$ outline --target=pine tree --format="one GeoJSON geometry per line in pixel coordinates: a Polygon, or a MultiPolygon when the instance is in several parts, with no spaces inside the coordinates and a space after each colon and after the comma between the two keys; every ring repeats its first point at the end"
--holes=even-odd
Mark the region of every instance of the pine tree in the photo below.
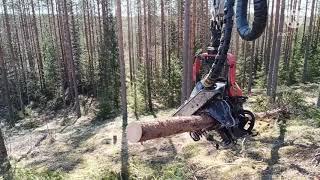
{"type": "Polygon", "coordinates": [[[320,85],[319,87],[319,93],[317,103],[317,107],[320,108],[320,85]]]}
{"type": "Polygon", "coordinates": [[[24,111],[24,104],[23,102],[21,89],[20,82],[20,76],[18,70],[19,65],[14,46],[13,42],[12,31],[11,25],[9,21],[9,16],[7,8],[7,2],[6,0],[2,0],[3,4],[5,19],[6,32],[7,38],[7,42],[9,46],[10,54],[9,52],[11,62],[10,64],[13,69],[14,75],[14,80],[16,84],[15,86],[16,86],[19,99],[20,106],[20,110],[24,111]]]}
{"type": "Polygon", "coordinates": [[[66,55],[66,59],[70,76],[69,78],[70,86],[70,90],[71,88],[73,92],[75,105],[74,106],[77,116],[79,119],[81,117],[81,113],[80,106],[78,88],[78,84],[76,79],[75,66],[73,57],[73,53],[72,46],[70,29],[69,24],[68,15],[67,0],[64,0],[63,3],[63,20],[64,40],[64,44],[66,55]]]}
{"type": "Polygon", "coordinates": [[[275,52],[277,45],[277,41],[279,34],[279,23],[280,5],[281,0],[275,0],[276,2],[276,7],[275,5],[276,10],[275,17],[275,23],[273,31],[272,47],[271,52],[271,58],[269,62],[268,74],[267,79],[267,95],[269,95],[270,97],[272,90],[272,83],[274,71],[275,63],[275,52]]]}
{"type": "Polygon", "coordinates": [[[127,24],[128,32],[127,31],[128,38],[127,36],[128,40],[128,45],[129,61],[129,66],[130,80],[131,85],[133,82],[133,60],[132,51],[131,44],[132,46],[131,40],[132,42],[131,35],[132,27],[130,19],[130,4],[129,0],[125,1],[127,2],[127,22],[128,20],[127,24]]]}
{"type": "Polygon", "coordinates": [[[119,48],[119,57],[121,80],[121,96],[122,116],[123,120],[122,129],[123,133],[122,138],[121,159],[121,175],[122,179],[127,179],[129,178],[128,165],[128,151],[126,134],[127,118],[127,100],[126,83],[125,64],[124,60],[123,39],[122,21],[121,8],[121,0],[117,0],[117,8],[116,12],[117,22],[118,42],[119,48]]]}
{"type": "Polygon", "coordinates": [[[191,4],[190,0],[186,0],[185,2],[184,13],[184,17],[183,34],[184,38],[183,39],[184,43],[183,44],[183,71],[182,88],[181,103],[188,99],[189,94],[187,93],[189,92],[188,87],[188,81],[192,80],[189,78],[189,69],[190,63],[189,64],[190,57],[189,59],[190,53],[190,12],[190,8],[191,4]]]}
{"type": "Polygon", "coordinates": [[[8,180],[13,178],[10,178],[10,174],[11,165],[8,159],[8,155],[7,152],[3,135],[1,129],[0,130],[0,177],[4,177],[5,180],[8,179],[8,180]]]}
{"type": "Polygon", "coordinates": [[[312,27],[314,19],[314,18],[315,0],[312,0],[311,14],[310,19],[307,36],[306,38],[304,52],[304,61],[303,72],[302,81],[305,82],[309,80],[310,79],[309,74],[309,62],[310,54],[309,50],[310,48],[310,44],[312,33],[312,27]]]}
{"type": "Polygon", "coordinates": [[[248,89],[248,94],[250,94],[252,89],[254,74],[253,75],[255,62],[254,58],[255,60],[254,53],[255,45],[255,41],[253,41],[252,44],[250,61],[249,66],[249,74],[248,89]]]}
{"type": "Polygon", "coordinates": [[[0,71],[2,83],[0,84],[4,85],[1,87],[3,87],[5,103],[7,105],[8,109],[8,118],[11,125],[13,125],[14,121],[14,115],[13,106],[10,97],[9,83],[8,80],[6,64],[4,58],[4,54],[2,46],[2,42],[0,40],[0,71]]]}
{"type": "Polygon", "coordinates": [[[271,92],[271,96],[274,101],[276,97],[276,96],[278,81],[279,67],[281,52],[282,38],[284,23],[285,4],[285,0],[282,0],[281,7],[280,19],[278,33],[279,31],[279,34],[277,40],[277,45],[275,51],[275,57],[273,71],[272,77],[271,92]]]}
{"type": "Polygon", "coordinates": [[[100,52],[98,60],[99,64],[98,73],[99,81],[98,94],[98,98],[100,102],[100,114],[101,118],[108,118],[114,116],[118,114],[119,106],[119,69],[117,41],[116,34],[114,17],[113,17],[109,2],[101,1],[102,17],[102,33],[103,31],[102,39],[100,45],[100,52]]]}
{"type": "Polygon", "coordinates": [[[37,62],[38,66],[39,76],[40,86],[43,91],[45,88],[45,83],[43,67],[42,52],[41,52],[39,36],[39,32],[37,24],[36,15],[35,11],[34,4],[33,0],[31,0],[32,16],[32,24],[34,29],[36,45],[37,58],[37,62]]]}
{"type": "Polygon", "coordinates": [[[162,0],[160,1],[161,11],[161,51],[162,67],[162,74],[164,74],[166,73],[167,63],[166,42],[165,20],[164,5],[164,0],[162,0]]]}
{"type": "Polygon", "coordinates": [[[150,30],[151,25],[151,21],[150,17],[147,12],[150,8],[149,2],[145,0],[143,0],[144,21],[144,30],[145,36],[144,40],[145,60],[146,75],[145,73],[146,85],[146,95],[145,99],[147,100],[146,105],[148,109],[148,111],[152,112],[153,110],[152,100],[151,83],[151,69],[150,65],[151,58],[149,53],[150,49],[150,42],[151,28],[150,30]]]}
{"type": "Polygon", "coordinates": [[[272,32],[273,28],[274,11],[275,6],[274,5],[277,0],[272,0],[272,2],[270,6],[268,6],[272,8],[271,13],[271,17],[270,22],[268,27],[269,31],[267,37],[268,37],[266,45],[266,49],[264,65],[265,65],[265,75],[268,76],[269,69],[270,57],[272,44],[273,30],[272,32]]]}
{"type": "Polygon", "coordinates": [[[76,79],[79,87],[81,88],[83,86],[82,82],[81,69],[81,64],[80,60],[82,52],[81,53],[80,40],[81,39],[80,36],[79,32],[80,30],[79,25],[73,12],[74,5],[73,4],[71,0],[70,3],[71,8],[70,6],[71,26],[71,30],[72,36],[71,34],[72,40],[73,58],[74,59],[76,79]]]}

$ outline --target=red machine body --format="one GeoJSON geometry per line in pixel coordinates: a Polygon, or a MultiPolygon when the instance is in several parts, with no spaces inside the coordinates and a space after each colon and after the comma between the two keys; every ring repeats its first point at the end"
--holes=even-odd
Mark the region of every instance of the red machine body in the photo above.
{"type": "MultiPolygon", "coordinates": [[[[228,66],[227,70],[228,90],[228,95],[231,97],[243,96],[243,92],[239,86],[236,82],[236,66],[237,60],[235,56],[229,53],[228,52],[227,61],[228,66]]],[[[213,63],[215,58],[215,54],[209,54],[205,52],[196,57],[193,66],[193,82],[196,82],[201,79],[202,74],[201,72],[203,68],[204,64],[209,65],[210,68],[213,63]]],[[[204,72],[207,73],[209,72],[204,72]]]]}

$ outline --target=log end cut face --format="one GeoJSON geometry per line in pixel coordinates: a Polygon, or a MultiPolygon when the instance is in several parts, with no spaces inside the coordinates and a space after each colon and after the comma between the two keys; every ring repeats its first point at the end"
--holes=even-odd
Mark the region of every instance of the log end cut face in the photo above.
{"type": "Polygon", "coordinates": [[[128,141],[132,143],[136,143],[139,142],[142,136],[142,128],[140,124],[135,122],[131,123],[130,123],[127,128],[127,135],[128,141]]]}

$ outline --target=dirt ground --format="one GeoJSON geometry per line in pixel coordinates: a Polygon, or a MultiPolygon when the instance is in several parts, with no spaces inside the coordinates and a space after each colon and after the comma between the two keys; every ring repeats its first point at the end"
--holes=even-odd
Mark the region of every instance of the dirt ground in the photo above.
{"type": "MultiPolygon", "coordinates": [[[[159,139],[139,144],[129,144],[129,160],[131,173],[137,178],[151,178],[155,174],[162,174],[163,168],[173,164],[173,171],[177,171],[174,166],[182,164],[183,171],[189,172],[182,177],[194,179],[269,179],[273,178],[286,179],[310,179],[320,176],[320,167],[311,162],[315,155],[320,149],[320,129],[309,126],[295,120],[279,123],[271,119],[269,122],[258,122],[256,128],[260,135],[247,140],[242,147],[240,145],[231,150],[216,150],[215,146],[204,140],[197,142],[193,142],[187,133],[172,137],[159,139]]],[[[39,170],[59,171],[65,174],[65,179],[100,179],[106,171],[111,171],[119,172],[121,161],[120,155],[121,143],[121,119],[117,118],[112,121],[99,124],[92,125],[90,117],[83,117],[70,126],[61,126],[62,119],[57,118],[44,125],[32,130],[16,130],[5,134],[10,157],[16,161],[17,166],[31,168],[39,170]]],[[[140,121],[150,121],[153,117],[143,117],[140,121]]],[[[172,112],[163,112],[160,116],[168,115],[172,112]]],[[[174,173],[172,177],[179,176],[174,173]]]]}
{"type": "MultiPolygon", "coordinates": [[[[246,139],[242,144],[240,139],[238,145],[231,150],[216,150],[215,145],[203,140],[194,143],[187,133],[167,138],[158,139],[139,144],[128,144],[129,156],[129,168],[132,179],[266,179],[320,179],[320,166],[316,166],[312,161],[316,154],[320,152],[320,128],[314,125],[311,120],[288,119],[283,121],[274,118],[256,122],[255,128],[259,135],[246,139]]],[[[55,171],[61,173],[64,179],[101,179],[111,172],[119,173],[121,165],[121,145],[122,129],[120,117],[102,122],[95,122],[94,114],[90,113],[77,120],[73,116],[64,117],[58,114],[34,114],[12,129],[4,129],[5,137],[9,155],[15,167],[28,168],[38,171],[55,171]],[[31,127],[26,131],[26,125],[30,126],[35,122],[40,122],[36,128],[31,127]]],[[[174,110],[169,110],[157,112],[156,117],[170,116],[174,110]]],[[[138,121],[153,121],[155,116],[141,116],[138,121]]],[[[138,120],[133,116],[129,115],[129,122],[138,120]]]]}

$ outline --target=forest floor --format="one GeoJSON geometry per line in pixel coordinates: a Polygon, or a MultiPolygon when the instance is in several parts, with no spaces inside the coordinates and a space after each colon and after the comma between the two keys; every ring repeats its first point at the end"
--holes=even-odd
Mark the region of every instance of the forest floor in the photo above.
{"type": "MultiPolygon", "coordinates": [[[[229,150],[216,150],[215,145],[203,140],[194,143],[187,133],[167,138],[163,138],[149,141],[142,144],[129,144],[129,167],[131,179],[272,179],[320,179],[320,166],[316,166],[312,160],[320,150],[320,129],[315,120],[294,118],[282,120],[276,117],[256,122],[256,129],[258,135],[247,140],[243,147],[239,145],[229,150]]],[[[93,111],[89,111],[87,115],[77,119],[70,115],[66,116],[49,112],[41,112],[34,110],[29,117],[25,119],[14,128],[4,130],[8,152],[13,164],[16,168],[15,179],[39,178],[48,179],[114,179],[120,170],[121,164],[121,147],[122,125],[120,117],[102,122],[95,121],[93,111]]],[[[306,88],[309,92],[305,92],[305,99],[310,102],[315,101],[316,96],[311,89],[306,88]]],[[[156,113],[156,117],[170,116],[174,110],[167,110],[156,113]]],[[[154,115],[141,116],[138,121],[154,121],[154,115]]],[[[129,114],[129,122],[137,120],[133,114],[129,114]]],[[[252,97],[248,105],[253,104],[256,98],[252,97]]]]}

